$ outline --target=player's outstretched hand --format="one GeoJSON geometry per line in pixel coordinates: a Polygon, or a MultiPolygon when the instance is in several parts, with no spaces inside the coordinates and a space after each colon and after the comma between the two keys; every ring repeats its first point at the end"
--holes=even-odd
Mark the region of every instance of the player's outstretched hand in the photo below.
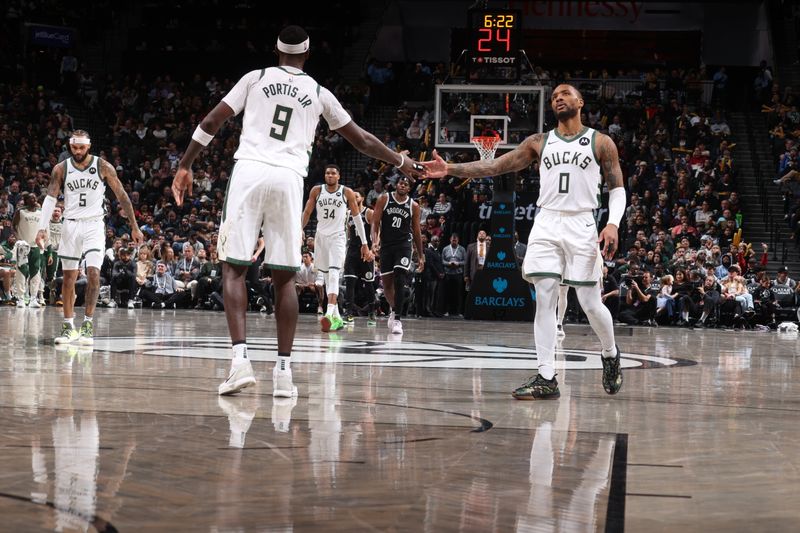
{"type": "Polygon", "coordinates": [[[418,178],[425,177],[425,169],[420,163],[408,157],[409,150],[405,150],[400,152],[404,157],[403,165],[397,168],[405,175],[413,180],[418,178]]]}
{"type": "Polygon", "coordinates": [[[370,262],[374,260],[374,255],[366,244],[361,245],[361,257],[362,261],[366,262],[370,262]]]}
{"type": "Polygon", "coordinates": [[[139,228],[134,228],[131,232],[131,237],[136,246],[139,247],[144,244],[144,238],[143,234],[139,228]]]}
{"type": "Polygon", "coordinates": [[[429,178],[441,178],[447,176],[447,163],[438,153],[434,148],[432,154],[433,160],[420,163],[425,168],[426,172],[424,177],[429,178]]]}
{"type": "Polygon", "coordinates": [[[190,197],[192,195],[193,175],[191,168],[187,168],[179,167],[177,171],[171,187],[177,206],[182,206],[183,202],[184,192],[187,192],[190,197]]]}
{"type": "Polygon", "coordinates": [[[618,228],[613,224],[607,224],[600,234],[599,234],[597,242],[602,244],[602,255],[607,260],[613,259],[618,247],[618,228]]]}

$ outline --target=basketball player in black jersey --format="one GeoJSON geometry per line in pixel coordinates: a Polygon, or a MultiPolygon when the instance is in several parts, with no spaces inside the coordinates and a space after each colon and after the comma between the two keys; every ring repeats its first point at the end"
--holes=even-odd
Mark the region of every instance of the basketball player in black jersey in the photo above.
{"type": "MultiPolygon", "coordinates": [[[[368,325],[375,325],[374,306],[375,302],[374,269],[374,261],[363,261],[361,254],[361,244],[356,234],[353,216],[350,214],[347,224],[348,236],[347,252],[345,261],[344,276],[346,280],[346,291],[347,313],[345,319],[346,323],[352,323],[356,312],[355,300],[358,289],[363,286],[369,314],[368,325]]],[[[373,210],[363,206],[363,197],[360,192],[354,191],[359,213],[365,228],[367,239],[367,245],[371,247],[372,243],[371,236],[371,222],[373,215],[373,210]]]]}
{"type": "Polygon", "coordinates": [[[383,193],[375,203],[372,219],[372,241],[373,251],[380,253],[381,277],[386,298],[391,308],[388,322],[388,326],[392,333],[402,334],[403,330],[399,317],[402,307],[405,286],[411,264],[412,250],[412,241],[418,257],[418,272],[424,271],[424,252],[422,246],[419,205],[409,197],[410,181],[406,176],[398,177],[394,193],[383,193]]]}

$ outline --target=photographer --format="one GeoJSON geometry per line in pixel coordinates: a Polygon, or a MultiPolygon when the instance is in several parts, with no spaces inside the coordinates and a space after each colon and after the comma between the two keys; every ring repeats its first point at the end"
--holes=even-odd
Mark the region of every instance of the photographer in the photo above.
{"type": "Polygon", "coordinates": [[[620,321],[634,325],[643,325],[656,327],[655,318],[658,291],[651,287],[652,281],[652,276],[650,272],[644,271],[639,278],[632,275],[627,278],[626,283],[628,287],[625,297],[625,301],[619,314],[620,321]]]}

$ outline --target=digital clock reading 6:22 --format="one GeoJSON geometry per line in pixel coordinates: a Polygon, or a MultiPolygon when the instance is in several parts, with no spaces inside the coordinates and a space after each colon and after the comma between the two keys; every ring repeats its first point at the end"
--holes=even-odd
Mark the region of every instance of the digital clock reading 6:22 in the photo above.
{"type": "Polygon", "coordinates": [[[499,56],[517,53],[517,31],[519,27],[519,12],[511,10],[506,11],[498,10],[471,12],[470,25],[472,40],[471,44],[473,53],[481,55],[485,54],[499,56]]]}

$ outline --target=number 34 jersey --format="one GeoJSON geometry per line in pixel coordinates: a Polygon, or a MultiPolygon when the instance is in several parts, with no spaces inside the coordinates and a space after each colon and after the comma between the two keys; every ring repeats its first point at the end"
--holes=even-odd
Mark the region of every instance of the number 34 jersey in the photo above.
{"type": "Polygon", "coordinates": [[[88,163],[84,170],[77,169],[72,158],[67,159],[64,178],[64,202],[65,206],[63,215],[64,219],[86,219],[105,215],[104,203],[106,187],[100,171],[100,158],[92,155],[87,155],[88,163]]]}
{"type": "Polygon", "coordinates": [[[537,203],[538,207],[551,210],[572,212],[589,211],[600,208],[601,176],[600,167],[594,152],[596,131],[590,128],[584,128],[583,132],[568,140],[560,136],[555,128],[545,135],[539,164],[540,178],[540,193],[537,203]]]}
{"type": "Polygon", "coordinates": [[[316,202],[317,225],[316,230],[317,234],[330,235],[338,233],[344,233],[346,227],[349,209],[344,194],[344,186],[339,185],[334,192],[328,192],[326,184],[320,186],[320,192],[316,202]]]}
{"type": "Polygon", "coordinates": [[[331,130],[339,129],[351,121],[350,116],[333,94],[300,69],[288,66],[279,66],[252,71],[242,77],[222,100],[237,114],[244,111],[243,126],[238,148],[234,156],[236,160],[253,160],[291,169],[304,177],[308,174],[309,161],[320,116],[324,117],[331,130]]]}

